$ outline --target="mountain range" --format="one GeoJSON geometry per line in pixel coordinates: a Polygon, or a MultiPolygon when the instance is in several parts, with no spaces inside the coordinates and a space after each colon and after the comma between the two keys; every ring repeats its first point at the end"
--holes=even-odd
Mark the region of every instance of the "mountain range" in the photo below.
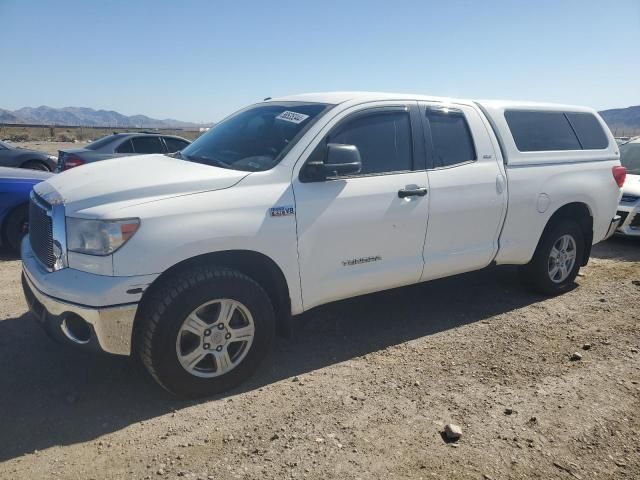
{"type": "Polygon", "coordinates": [[[631,106],[626,108],[610,109],[599,112],[611,130],[615,135],[634,134],[640,134],[640,106],[631,106]]]}
{"type": "Polygon", "coordinates": [[[74,107],[54,108],[46,106],[35,107],[24,107],[13,111],[0,109],[0,123],[51,125],[80,126],[146,128],[174,128],[197,127],[201,125],[172,119],[156,119],[143,115],[137,115],[127,116],[115,111],[105,110],[98,110],[82,107],[74,107]]]}
{"type": "MultiPolygon", "coordinates": [[[[173,119],[156,119],[143,115],[126,116],[115,111],[103,110],[98,110],[82,107],[74,107],[54,108],[46,106],[41,106],[36,108],[24,107],[13,111],[0,109],[0,123],[35,124],[75,126],[133,127],[142,128],[173,128],[197,127],[201,125],[195,123],[181,121],[173,119]]],[[[599,112],[614,133],[618,134],[640,132],[640,105],[624,108],[610,109],[599,112]]]]}

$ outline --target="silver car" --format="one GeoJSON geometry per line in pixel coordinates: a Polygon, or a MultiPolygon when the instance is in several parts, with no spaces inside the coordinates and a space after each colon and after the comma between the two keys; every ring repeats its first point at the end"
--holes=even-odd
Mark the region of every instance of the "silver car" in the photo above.
{"type": "Polygon", "coordinates": [[[629,236],[640,236],[640,136],[625,143],[620,146],[621,164],[627,168],[627,176],[623,188],[623,195],[617,213],[623,218],[617,232],[629,236]]]}

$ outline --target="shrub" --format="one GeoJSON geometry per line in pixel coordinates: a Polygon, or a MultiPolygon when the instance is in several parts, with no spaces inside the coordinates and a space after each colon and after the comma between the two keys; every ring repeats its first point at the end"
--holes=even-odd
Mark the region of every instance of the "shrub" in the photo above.
{"type": "Polygon", "coordinates": [[[28,133],[14,133],[9,136],[9,140],[13,142],[25,142],[30,140],[30,137],[28,133]]]}
{"type": "Polygon", "coordinates": [[[75,141],[75,137],[68,132],[61,132],[63,133],[59,133],[56,137],[57,142],[73,142],[75,141]]]}

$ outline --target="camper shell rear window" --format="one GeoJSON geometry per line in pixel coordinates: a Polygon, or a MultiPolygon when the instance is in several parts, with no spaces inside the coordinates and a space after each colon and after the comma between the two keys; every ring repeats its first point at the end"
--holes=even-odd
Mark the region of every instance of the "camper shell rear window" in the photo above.
{"type": "Polygon", "coordinates": [[[517,149],[522,152],[551,151],[580,150],[595,150],[606,149],[609,144],[609,140],[597,118],[592,113],[579,112],[508,110],[505,113],[505,118],[513,136],[517,149]]]}

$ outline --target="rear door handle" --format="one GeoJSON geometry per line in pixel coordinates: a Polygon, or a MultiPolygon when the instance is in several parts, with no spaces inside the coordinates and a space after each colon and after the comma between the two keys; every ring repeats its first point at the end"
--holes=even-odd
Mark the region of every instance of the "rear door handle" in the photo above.
{"type": "Polygon", "coordinates": [[[413,189],[400,189],[398,192],[398,197],[400,198],[404,198],[414,196],[425,196],[427,193],[427,188],[417,188],[413,189]]]}
{"type": "Polygon", "coordinates": [[[496,178],[496,189],[498,194],[502,194],[504,190],[505,186],[505,179],[503,175],[502,174],[498,174],[496,178]]]}

